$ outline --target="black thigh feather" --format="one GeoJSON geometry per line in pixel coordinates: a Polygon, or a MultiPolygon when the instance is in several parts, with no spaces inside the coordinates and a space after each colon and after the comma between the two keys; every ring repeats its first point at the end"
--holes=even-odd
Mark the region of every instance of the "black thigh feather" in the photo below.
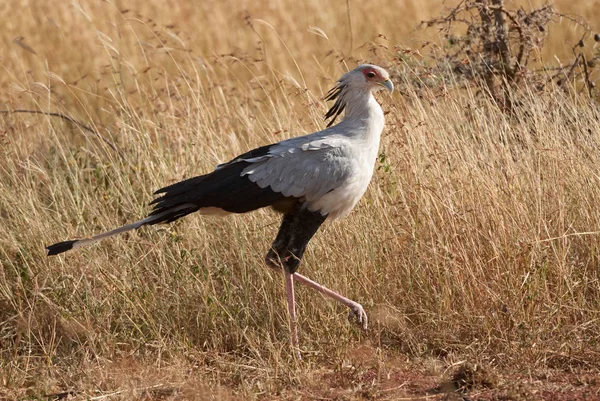
{"type": "Polygon", "coordinates": [[[278,234],[269,251],[266,258],[266,262],[270,265],[280,266],[281,264],[289,273],[295,273],[298,268],[304,253],[309,242],[323,222],[326,220],[327,216],[323,216],[320,212],[312,212],[303,208],[300,202],[297,202],[295,209],[284,215],[282,221],[278,234]]]}

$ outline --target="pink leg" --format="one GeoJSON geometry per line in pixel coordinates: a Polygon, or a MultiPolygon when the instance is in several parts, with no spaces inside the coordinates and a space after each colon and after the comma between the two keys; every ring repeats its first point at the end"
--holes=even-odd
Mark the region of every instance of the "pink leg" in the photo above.
{"type": "Polygon", "coordinates": [[[285,286],[288,306],[288,310],[290,318],[290,337],[291,345],[293,349],[296,353],[298,359],[302,359],[300,353],[298,335],[297,322],[297,318],[295,306],[294,283],[293,274],[292,274],[284,270],[285,282],[285,286]]]}
{"type": "Polygon", "coordinates": [[[367,316],[362,306],[358,303],[343,296],[338,293],[333,291],[310,279],[297,273],[293,274],[293,280],[309,287],[317,291],[350,308],[348,318],[350,321],[354,320],[363,330],[367,330],[368,322],[367,316]]]}
{"type": "MultiPolygon", "coordinates": [[[[338,302],[350,308],[348,319],[351,321],[355,321],[363,330],[367,330],[368,324],[368,319],[363,307],[358,303],[345,297],[298,273],[290,274],[293,280],[305,285],[338,302]]],[[[294,303],[293,292],[293,284],[289,285],[287,282],[288,278],[286,275],[286,291],[288,294],[288,308],[291,308],[290,306],[290,302],[294,303]],[[287,287],[291,287],[292,292],[291,298],[287,287]]],[[[267,265],[277,271],[279,271],[283,268],[273,260],[267,258],[266,263],[267,265]]],[[[297,330],[295,320],[295,309],[293,315],[290,309],[290,316],[292,319],[292,331],[297,330]]],[[[284,268],[284,274],[288,274],[284,268]]]]}

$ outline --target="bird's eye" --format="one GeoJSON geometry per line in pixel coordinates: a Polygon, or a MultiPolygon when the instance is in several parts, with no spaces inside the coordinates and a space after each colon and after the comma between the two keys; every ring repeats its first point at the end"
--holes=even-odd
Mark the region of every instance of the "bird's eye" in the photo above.
{"type": "Polygon", "coordinates": [[[366,75],[369,78],[374,78],[376,74],[373,72],[367,72],[366,75]]]}

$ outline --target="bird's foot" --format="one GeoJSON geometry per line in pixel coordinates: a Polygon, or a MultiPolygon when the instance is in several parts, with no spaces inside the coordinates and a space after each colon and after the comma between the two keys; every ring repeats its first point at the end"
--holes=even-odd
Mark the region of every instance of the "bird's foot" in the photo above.
{"type": "Polygon", "coordinates": [[[348,318],[349,322],[354,322],[358,325],[364,330],[366,331],[368,326],[368,319],[363,307],[358,303],[354,302],[350,307],[348,318]]]}

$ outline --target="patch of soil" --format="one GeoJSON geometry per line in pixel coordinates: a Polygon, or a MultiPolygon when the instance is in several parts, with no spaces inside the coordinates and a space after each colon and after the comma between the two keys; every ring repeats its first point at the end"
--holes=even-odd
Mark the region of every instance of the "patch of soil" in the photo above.
{"type": "Polygon", "coordinates": [[[379,352],[367,346],[362,346],[348,354],[344,360],[338,364],[314,373],[308,383],[290,391],[286,396],[278,399],[355,401],[372,400],[433,400],[456,401],[528,401],[532,400],[557,401],[600,400],[600,373],[596,371],[566,372],[558,370],[547,370],[536,374],[529,371],[527,375],[506,370],[498,371],[487,366],[465,362],[453,367],[448,367],[438,360],[409,361],[398,356],[393,357],[379,352]]]}

